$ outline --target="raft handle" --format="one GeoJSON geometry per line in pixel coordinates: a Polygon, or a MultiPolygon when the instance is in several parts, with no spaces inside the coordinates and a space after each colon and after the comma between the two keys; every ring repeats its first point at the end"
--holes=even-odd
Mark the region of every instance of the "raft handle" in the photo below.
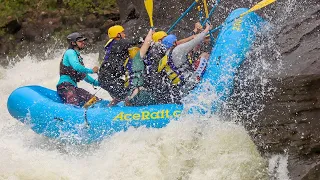
{"type": "Polygon", "coordinates": [[[58,117],[55,117],[52,119],[57,120],[63,122],[64,120],[63,119],[58,117]]]}

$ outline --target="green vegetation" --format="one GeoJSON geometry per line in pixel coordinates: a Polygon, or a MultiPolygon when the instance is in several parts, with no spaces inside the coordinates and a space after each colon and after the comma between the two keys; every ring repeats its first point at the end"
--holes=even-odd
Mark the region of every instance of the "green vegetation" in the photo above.
{"type": "Polygon", "coordinates": [[[37,13],[41,11],[52,11],[57,10],[62,8],[66,9],[69,14],[80,14],[82,15],[88,13],[96,13],[101,14],[105,10],[107,10],[115,6],[117,0],[0,0],[0,27],[2,27],[11,19],[20,19],[25,13],[29,12],[33,13],[37,13]]]}

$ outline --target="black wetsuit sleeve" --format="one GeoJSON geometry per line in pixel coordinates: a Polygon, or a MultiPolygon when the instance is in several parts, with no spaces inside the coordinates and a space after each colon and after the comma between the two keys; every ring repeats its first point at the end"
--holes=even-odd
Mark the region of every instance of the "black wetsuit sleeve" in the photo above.
{"type": "Polygon", "coordinates": [[[123,39],[119,40],[119,47],[120,45],[123,49],[127,49],[140,43],[139,39],[137,38],[135,39],[123,39]]]}

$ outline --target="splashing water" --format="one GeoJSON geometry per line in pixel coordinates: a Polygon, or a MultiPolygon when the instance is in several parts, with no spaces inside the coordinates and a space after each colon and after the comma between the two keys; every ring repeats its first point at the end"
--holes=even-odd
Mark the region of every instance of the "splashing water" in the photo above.
{"type": "MultiPolygon", "coordinates": [[[[95,179],[218,179],[247,179],[267,179],[267,160],[261,157],[252,141],[243,127],[234,123],[220,121],[218,117],[202,118],[186,115],[179,120],[171,122],[166,128],[158,129],[149,129],[141,127],[137,129],[131,128],[127,131],[118,133],[111,137],[104,140],[99,144],[86,145],[80,146],[62,144],[46,138],[33,132],[28,126],[21,123],[10,116],[6,108],[6,100],[12,91],[19,86],[36,84],[54,89],[58,80],[59,64],[63,50],[56,52],[55,58],[44,61],[37,61],[35,57],[27,56],[14,65],[5,69],[1,68],[0,91],[2,99],[1,103],[0,142],[1,161],[0,170],[0,179],[95,179]]],[[[98,65],[97,54],[88,54],[84,56],[86,66],[91,67],[98,65]]],[[[91,85],[84,83],[78,85],[92,93],[96,92],[91,85]]],[[[109,100],[109,94],[102,90],[96,95],[109,100]]]]}
{"type": "MultiPolygon", "coordinates": [[[[0,95],[2,100],[0,104],[0,144],[1,161],[0,170],[0,179],[66,179],[70,180],[99,179],[186,179],[194,180],[201,179],[219,180],[223,179],[238,180],[276,179],[289,180],[287,167],[288,155],[271,155],[269,159],[262,158],[243,126],[234,123],[235,119],[228,117],[201,117],[190,115],[183,115],[180,120],[169,123],[167,127],[161,129],[131,128],[127,131],[118,133],[109,138],[105,138],[101,143],[97,144],[77,146],[68,144],[63,144],[34,133],[30,128],[11,117],[7,111],[6,101],[11,92],[20,86],[29,85],[39,85],[54,89],[58,80],[60,58],[64,50],[49,50],[48,54],[54,52],[54,58],[48,57],[46,61],[41,61],[31,56],[24,57],[17,63],[5,69],[0,66],[0,95]]],[[[245,115],[257,122],[254,109],[260,110],[264,108],[257,101],[272,90],[265,87],[266,81],[265,74],[271,69],[276,69],[266,62],[266,56],[272,55],[273,59],[279,60],[281,55],[278,51],[263,52],[275,46],[274,36],[281,28],[286,20],[297,7],[296,0],[289,0],[280,3],[286,4],[277,10],[281,17],[274,18],[266,16],[273,24],[268,31],[274,31],[273,36],[268,36],[255,46],[253,51],[248,55],[248,59],[254,61],[252,70],[244,73],[246,86],[254,87],[253,91],[246,94],[240,91],[239,96],[248,99],[248,103],[256,103],[257,108],[250,104],[249,110],[245,115]],[[259,86],[250,86],[251,81],[259,86]]],[[[88,54],[83,55],[87,68],[97,65],[98,54],[88,54]]],[[[216,97],[204,95],[200,98],[205,104],[210,104],[216,97]]],[[[97,92],[89,84],[80,82],[79,86],[93,93],[97,92]]],[[[110,95],[101,89],[96,96],[110,100],[110,95]]],[[[238,106],[246,106],[242,101],[238,106]]]]}

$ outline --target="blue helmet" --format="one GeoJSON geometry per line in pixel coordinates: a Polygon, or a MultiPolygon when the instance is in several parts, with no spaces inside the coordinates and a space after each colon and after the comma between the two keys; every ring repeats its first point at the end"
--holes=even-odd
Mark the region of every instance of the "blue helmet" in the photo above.
{"type": "Polygon", "coordinates": [[[162,44],[164,44],[167,49],[171,48],[177,40],[177,37],[175,35],[171,34],[169,35],[164,38],[163,37],[162,44]]]}

